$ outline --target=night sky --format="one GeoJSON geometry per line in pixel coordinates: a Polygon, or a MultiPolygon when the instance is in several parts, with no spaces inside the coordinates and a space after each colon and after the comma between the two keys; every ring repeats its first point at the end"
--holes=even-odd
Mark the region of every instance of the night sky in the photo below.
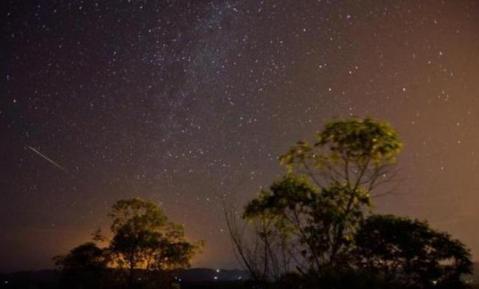
{"type": "Polygon", "coordinates": [[[224,203],[242,205],[284,172],[276,159],[299,139],[309,139],[331,117],[368,116],[389,121],[399,132],[406,146],[399,160],[399,172],[395,194],[375,200],[379,211],[427,219],[435,228],[448,231],[472,249],[475,260],[479,254],[479,2],[463,0],[386,1],[268,0],[190,0],[32,1],[2,0],[0,6],[1,39],[0,50],[0,271],[28,270],[52,267],[51,258],[89,239],[90,233],[100,226],[107,230],[106,210],[118,199],[136,196],[157,201],[174,221],[184,224],[189,238],[206,240],[205,252],[195,260],[194,266],[236,267],[225,226],[222,207],[224,203]]]}

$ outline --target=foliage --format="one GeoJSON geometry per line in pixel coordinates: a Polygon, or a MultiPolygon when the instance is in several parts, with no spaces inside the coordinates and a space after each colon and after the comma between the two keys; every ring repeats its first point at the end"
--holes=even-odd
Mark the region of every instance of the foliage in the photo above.
{"type": "Polygon", "coordinates": [[[368,119],[352,119],[329,122],[316,137],[316,141],[311,145],[306,142],[300,142],[280,158],[282,164],[288,168],[288,174],[280,180],[272,184],[269,190],[262,191],[258,197],[250,202],[245,209],[244,218],[250,221],[269,220],[273,225],[268,234],[289,242],[289,254],[295,257],[295,266],[303,275],[313,271],[317,275],[331,266],[337,270],[347,268],[353,237],[366,212],[371,208],[371,192],[378,185],[390,179],[388,175],[402,146],[396,132],[387,124],[368,119]]]}
{"type": "Polygon", "coordinates": [[[411,288],[430,288],[433,284],[437,288],[461,288],[463,284],[461,278],[465,274],[471,273],[471,266],[470,253],[460,241],[452,239],[448,234],[432,230],[427,223],[389,215],[374,215],[365,220],[355,239],[358,264],[360,268],[383,276],[387,279],[411,288]]]}
{"type": "Polygon", "coordinates": [[[115,255],[116,264],[121,267],[126,267],[130,270],[128,279],[131,284],[136,269],[155,270],[171,270],[175,269],[186,268],[190,266],[190,261],[201,245],[187,242],[184,235],[184,231],[182,226],[170,222],[163,212],[157,205],[152,202],[135,198],[135,199],[120,200],[114,204],[109,215],[112,219],[111,229],[114,235],[110,245],[110,250],[115,255]]]}
{"type": "Polygon", "coordinates": [[[352,118],[329,122],[322,131],[317,134],[313,145],[301,140],[285,154],[280,157],[281,163],[287,167],[289,171],[297,174],[309,176],[316,185],[321,188],[326,188],[334,184],[338,184],[347,188],[352,191],[361,187],[366,191],[371,191],[378,185],[388,180],[391,166],[395,163],[396,157],[403,147],[395,130],[387,123],[373,120],[369,118],[363,119],[352,118]]]}
{"type": "Polygon", "coordinates": [[[109,261],[109,255],[107,250],[97,247],[95,243],[88,242],[73,248],[66,256],[58,256],[54,258],[55,264],[63,273],[61,281],[61,285],[66,288],[100,288],[101,284],[101,280],[107,268],[109,261]]]}
{"type": "MultiPolygon", "coordinates": [[[[261,191],[259,196],[248,203],[244,211],[243,218],[255,226],[267,223],[265,230],[255,232],[265,248],[280,240],[287,243],[286,248],[297,269],[269,281],[278,288],[412,288],[416,289],[431,288],[461,288],[465,284],[460,278],[471,271],[470,254],[461,242],[451,239],[449,235],[432,230],[426,223],[392,216],[368,216],[372,206],[372,197],[377,195],[378,186],[389,183],[394,175],[393,167],[402,145],[397,134],[388,124],[370,119],[352,119],[329,122],[317,135],[314,144],[300,141],[279,159],[288,170],[287,175],[272,184],[268,190],[261,191]]],[[[260,258],[265,268],[275,255],[267,250],[260,250],[264,257],[260,258]]]]}
{"type": "Polygon", "coordinates": [[[101,270],[106,268],[109,261],[108,255],[106,251],[96,246],[96,244],[91,242],[87,242],[72,249],[67,255],[63,256],[58,256],[54,258],[55,264],[60,270],[68,271],[83,270],[101,270]]]}
{"type": "MultiPolygon", "coordinates": [[[[102,269],[111,268],[115,271],[126,272],[126,281],[129,288],[139,288],[139,279],[151,284],[158,283],[158,276],[162,276],[161,286],[165,287],[164,280],[170,279],[169,275],[164,273],[179,269],[188,268],[192,258],[199,250],[202,244],[201,242],[195,243],[188,242],[185,237],[183,227],[170,221],[163,212],[155,203],[136,198],[132,199],[120,200],[113,205],[109,215],[112,220],[111,230],[113,235],[108,247],[104,249],[99,248],[93,243],[87,243],[74,249],[66,257],[57,257],[56,261],[63,273],[73,270],[83,271],[91,271],[95,269],[102,269]],[[151,276],[156,276],[153,280],[149,280],[151,276]],[[151,271],[155,274],[147,274],[151,271]]],[[[94,234],[94,241],[109,242],[101,233],[97,230],[94,234]]],[[[108,275],[115,275],[114,272],[108,275]]]]}

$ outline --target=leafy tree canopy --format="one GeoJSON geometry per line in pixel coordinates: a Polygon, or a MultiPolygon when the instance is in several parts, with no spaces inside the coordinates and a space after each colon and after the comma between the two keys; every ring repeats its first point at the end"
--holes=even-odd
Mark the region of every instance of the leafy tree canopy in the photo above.
{"type": "MultiPolygon", "coordinates": [[[[269,190],[262,191],[259,197],[253,200],[246,206],[244,216],[248,220],[270,218],[275,225],[275,235],[279,232],[291,243],[293,248],[300,250],[299,255],[305,257],[305,261],[299,261],[300,265],[308,264],[304,270],[319,272],[326,266],[338,267],[346,264],[354,234],[371,204],[371,192],[378,185],[389,180],[388,175],[402,146],[397,134],[389,124],[367,118],[363,119],[353,118],[328,122],[322,131],[317,134],[315,142],[311,144],[304,141],[299,142],[280,158],[282,164],[288,168],[288,175],[272,184],[269,190]]],[[[295,256],[299,252],[289,252],[295,256]]]]}
{"type": "Polygon", "coordinates": [[[300,141],[285,154],[280,157],[280,161],[292,172],[309,176],[315,184],[321,187],[327,187],[334,183],[338,183],[352,190],[362,187],[369,192],[377,185],[389,179],[387,173],[403,146],[396,131],[387,123],[374,120],[369,118],[363,119],[352,118],[350,119],[332,121],[326,124],[323,130],[316,135],[315,141],[311,144],[305,141],[300,141]]]}
{"type": "Polygon", "coordinates": [[[111,229],[114,235],[110,245],[111,251],[117,255],[118,259],[119,265],[125,265],[131,269],[141,268],[144,269],[172,269],[189,267],[191,259],[200,247],[200,243],[194,244],[187,241],[185,237],[182,225],[171,223],[161,209],[155,203],[136,198],[117,201],[114,205],[109,215],[113,219],[111,229]]]}
{"type": "Polygon", "coordinates": [[[57,265],[68,279],[67,287],[73,284],[79,288],[100,288],[104,281],[115,287],[117,282],[121,287],[132,288],[147,288],[142,286],[159,286],[167,289],[174,281],[171,276],[174,270],[188,268],[194,255],[201,249],[202,242],[192,243],[187,240],[182,226],[171,222],[160,208],[155,203],[137,198],[120,200],[115,203],[108,215],[112,218],[112,223],[110,228],[113,235],[110,241],[104,237],[98,229],[92,236],[94,241],[110,243],[107,248],[98,248],[95,243],[89,242],[75,248],[67,255],[54,258],[57,265]],[[157,279],[159,275],[163,276],[161,280],[157,279]],[[109,268],[113,270],[99,270],[109,268]]]}
{"type": "Polygon", "coordinates": [[[427,223],[391,215],[373,215],[366,219],[355,237],[356,251],[359,266],[364,269],[384,275],[387,279],[415,288],[429,288],[433,285],[439,288],[461,288],[462,282],[460,277],[464,274],[471,273],[471,257],[469,252],[461,242],[453,239],[446,233],[439,232],[431,229],[427,223]]]}
{"type": "Polygon", "coordinates": [[[109,261],[107,253],[104,249],[99,248],[96,244],[91,242],[87,242],[72,249],[67,255],[63,256],[58,256],[54,258],[55,263],[60,270],[67,271],[95,271],[105,269],[109,261]]]}

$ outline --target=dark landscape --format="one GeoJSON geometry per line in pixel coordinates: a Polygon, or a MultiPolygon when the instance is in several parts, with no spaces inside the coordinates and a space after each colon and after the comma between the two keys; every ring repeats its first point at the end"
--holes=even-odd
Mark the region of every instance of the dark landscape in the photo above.
{"type": "Polygon", "coordinates": [[[400,289],[479,289],[479,128],[479,0],[126,0],[2,0],[0,10],[0,289],[400,289]]]}

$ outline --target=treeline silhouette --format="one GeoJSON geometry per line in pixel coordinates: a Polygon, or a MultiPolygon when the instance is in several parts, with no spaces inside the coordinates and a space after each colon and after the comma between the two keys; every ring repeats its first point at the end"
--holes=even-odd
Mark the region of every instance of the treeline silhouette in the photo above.
{"type": "Polygon", "coordinates": [[[317,134],[312,142],[300,141],[279,159],[286,170],[285,175],[259,194],[242,209],[225,205],[225,218],[236,256],[248,274],[248,278],[229,283],[213,282],[190,284],[181,281],[180,272],[190,267],[191,259],[202,250],[203,242],[187,242],[182,226],[170,221],[155,203],[139,199],[120,200],[114,204],[110,212],[112,238],[108,239],[98,230],[92,240],[73,249],[68,254],[53,258],[61,275],[58,282],[60,288],[240,288],[288,289],[292,288],[315,289],[389,289],[468,288],[472,265],[470,252],[463,244],[446,233],[434,230],[426,222],[392,215],[380,215],[373,212],[374,198],[395,192],[396,159],[403,146],[396,131],[387,123],[369,119],[348,118],[331,121],[317,134]]]}

